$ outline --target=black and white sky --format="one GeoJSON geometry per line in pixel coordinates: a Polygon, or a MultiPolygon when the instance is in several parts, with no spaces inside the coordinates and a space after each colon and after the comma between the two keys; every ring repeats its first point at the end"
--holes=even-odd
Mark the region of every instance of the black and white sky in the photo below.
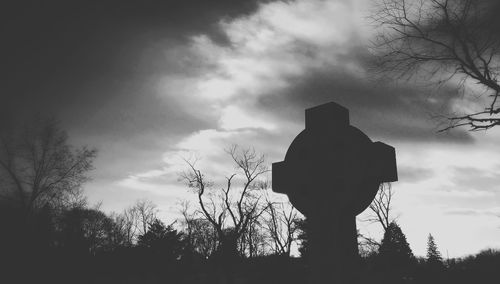
{"type": "MultiPolygon", "coordinates": [[[[12,1],[1,5],[2,73],[0,118],[5,122],[36,113],[56,115],[69,133],[72,144],[96,146],[99,150],[91,180],[84,188],[92,202],[102,201],[105,211],[120,211],[139,198],[149,198],[159,205],[163,218],[177,218],[180,200],[192,195],[178,179],[178,175],[185,167],[182,157],[196,155],[202,158],[199,165],[215,177],[229,173],[234,169],[223,150],[232,144],[254,147],[272,162],[282,160],[289,144],[303,128],[304,109],[334,100],[350,109],[351,122],[374,139],[396,146],[400,180],[392,185],[395,190],[394,210],[415,254],[425,255],[426,236],[433,233],[444,255],[459,256],[486,248],[500,246],[500,134],[497,130],[471,133],[463,129],[438,134],[434,115],[478,103],[459,96],[455,88],[445,86],[436,91],[416,82],[377,79],[369,67],[372,60],[369,47],[377,28],[368,21],[373,1],[322,0],[256,1],[246,0],[118,1],[12,1]]],[[[380,233],[371,226],[359,225],[375,236],[380,233]]]]}

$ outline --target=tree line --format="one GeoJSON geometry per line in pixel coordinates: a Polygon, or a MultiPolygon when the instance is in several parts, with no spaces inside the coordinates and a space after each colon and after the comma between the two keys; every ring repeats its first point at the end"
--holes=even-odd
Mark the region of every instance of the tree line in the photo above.
{"type": "MultiPolygon", "coordinates": [[[[6,275],[22,283],[38,281],[85,283],[106,279],[107,283],[117,283],[132,278],[144,283],[155,283],[167,280],[188,283],[234,283],[242,279],[250,279],[264,283],[305,283],[308,273],[308,247],[307,220],[289,203],[273,198],[266,175],[268,171],[264,157],[251,148],[231,147],[226,150],[227,156],[235,165],[235,171],[228,176],[212,179],[199,168],[196,160],[186,160],[186,171],[179,176],[196,198],[196,203],[183,202],[179,207],[180,218],[167,225],[158,217],[159,209],[151,200],[139,199],[119,213],[104,213],[99,205],[89,204],[82,190],[97,154],[96,150],[85,147],[75,148],[69,144],[67,135],[54,120],[37,120],[13,131],[2,131],[0,138],[0,218],[2,229],[0,240],[2,255],[9,265],[3,267],[6,275]],[[301,257],[293,257],[292,252],[297,249],[301,257]]],[[[364,221],[379,223],[384,232],[383,238],[379,240],[358,234],[362,282],[390,283],[463,283],[496,275],[495,268],[500,262],[500,253],[492,249],[463,259],[443,259],[433,236],[429,234],[427,257],[415,257],[392,211],[393,191],[389,184],[382,184],[377,195],[369,208],[370,213],[364,221]]]]}

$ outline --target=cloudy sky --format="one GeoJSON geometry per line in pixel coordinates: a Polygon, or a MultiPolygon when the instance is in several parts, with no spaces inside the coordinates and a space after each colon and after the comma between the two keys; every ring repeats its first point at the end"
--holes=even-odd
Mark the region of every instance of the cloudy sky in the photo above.
{"type": "MultiPolygon", "coordinates": [[[[70,135],[72,144],[93,146],[99,149],[92,181],[84,187],[92,203],[102,201],[105,211],[121,211],[139,198],[148,198],[158,204],[164,219],[178,217],[179,201],[192,196],[177,176],[186,167],[181,158],[195,155],[201,158],[199,166],[216,179],[234,170],[223,149],[233,144],[252,147],[265,154],[269,162],[282,160],[289,144],[304,127],[304,109],[333,100],[350,109],[351,123],[373,138],[394,146],[397,152],[399,181],[394,183],[394,210],[414,252],[424,256],[427,234],[432,233],[444,256],[460,256],[489,247],[500,247],[500,130],[470,133],[464,129],[438,134],[434,115],[477,103],[458,96],[454,88],[446,86],[436,91],[416,82],[399,82],[377,79],[369,67],[371,59],[369,44],[377,30],[368,19],[373,1],[311,0],[267,1],[233,0],[197,1],[168,1],[142,1],[138,4],[125,4],[118,1],[100,1],[105,3],[58,1],[13,2],[2,8],[3,59],[0,111],[3,120],[39,113],[55,114],[70,135]]],[[[359,227],[377,238],[382,237],[376,227],[360,223],[359,227]]]]}

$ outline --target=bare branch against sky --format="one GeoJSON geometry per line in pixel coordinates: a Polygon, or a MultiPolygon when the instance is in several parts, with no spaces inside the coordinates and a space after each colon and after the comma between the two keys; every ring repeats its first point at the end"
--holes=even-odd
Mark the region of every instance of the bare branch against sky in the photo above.
{"type": "Polygon", "coordinates": [[[421,0],[415,1],[393,0],[381,0],[377,11],[371,16],[375,22],[381,25],[383,29],[374,42],[379,58],[378,63],[381,68],[393,76],[400,77],[422,77],[426,80],[432,80],[439,84],[453,83],[468,96],[473,92],[466,84],[470,81],[479,85],[487,98],[482,109],[478,111],[473,111],[465,105],[462,111],[457,111],[448,117],[450,125],[440,129],[444,131],[457,127],[466,126],[473,130],[485,130],[500,124],[500,107],[497,102],[500,91],[498,80],[500,67],[500,42],[497,13],[500,6],[495,1],[483,0],[460,0],[456,1],[442,0],[421,0]]]}

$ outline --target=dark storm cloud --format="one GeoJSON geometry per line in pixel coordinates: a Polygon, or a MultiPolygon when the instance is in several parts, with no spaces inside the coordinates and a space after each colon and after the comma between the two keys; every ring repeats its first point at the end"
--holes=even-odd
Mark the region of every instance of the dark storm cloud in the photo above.
{"type": "Polygon", "coordinates": [[[193,131],[210,127],[212,122],[198,118],[181,104],[183,99],[174,100],[162,98],[159,94],[157,83],[166,75],[189,77],[191,72],[204,72],[188,66],[196,58],[186,47],[191,35],[206,34],[219,44],[224,44],[224,36],[219,30],[218,21],[250,13],[258,7],[258,3],[267,1],[232,0],[198,1],[191,0],[173,1],[167,0],[123,1],[13,1],[3,2],[0,11],[2,42],[0,50],[2,56],[0,94],[0,125],[13,125],[12,120],[21,120],[38,114],[58,117],[64,129],[68,130],[72,144],[85,144],[100,149],[94,176],[100,180],[116,180],[130,173],[158,166],[161,162],[161,154],[168,144],[193,131]]]}
{"type": "MultiPolygon", "coordinates": [[[[252,12],[263,1],[231,0],[204,1],[200,0],[164,1],[13,1],[3,2],[1,7],[2,55],[1,110],[3,116],[21,116],[35,111],[39,112],[58,113],[62,108],[93,110],[107,104],[113,104],[117,98],[130,102],[129,108],[141,103],[147,95],[140,96],[129,90],[123,90],[132,85],[135,89],[138,84],[147,84],[143,80],[147,73],[162,72],[172,72],[172,70],[157,70],[165,67],[155,62],[162,54],[163,50],[169,47],[182,45],[189,36],[196,33],[208,34],[220,42],[224,39],[216,24],[220,19],[234,17],[252,12]]],[[[150,101],[145,104],[157,105],[150,101]]],[[[177,109],[173,106],[170,111],[177,109]]]]}
{"type": "Polygon", "coordinates": [[[382,82],[374,82],[355,74],[346,72],[340,68],[336,67],[328,69],[312,70],[307,76],[290,80],[290,87],[277,94],[262,97],[259,103],[261,107],[273,112],[287,113],[291,119],[303,120],[303,109],[327,102],[334,101],[350,109],[351,124],[376,137],[387,137],[395,139],[418,141],[438,141],[473,142],[468,132],[459,129],[440,134],[436,134],[439,121],[432,118],[437,115],[445,113],[449,111],[452,100],[456,95],[453,90],[444,88],[439,93],[431,94],[422,88],[401,85],[397,86],[382,82]]]}

